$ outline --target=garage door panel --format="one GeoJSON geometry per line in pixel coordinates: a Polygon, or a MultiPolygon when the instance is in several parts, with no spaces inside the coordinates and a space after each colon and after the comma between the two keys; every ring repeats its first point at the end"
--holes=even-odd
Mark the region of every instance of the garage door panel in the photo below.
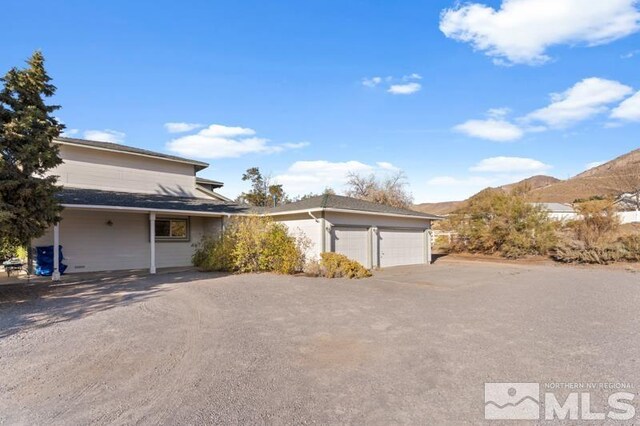
{"type": "Polygon", "coordinates": [[[355,260],[366,266],[368,263],[368,241],[369,233],[367,228],[337,228],[333,228],[333,236],[332,251],[342,254],[353,260],[355,260]]]}
{"type": "Polygon", "coordinates": [[[425,239],[423,230],[388,230],[379,230],[379,246],[380,266],[385,267],[416,264],[420,264],[425,262],[425,239]]]}

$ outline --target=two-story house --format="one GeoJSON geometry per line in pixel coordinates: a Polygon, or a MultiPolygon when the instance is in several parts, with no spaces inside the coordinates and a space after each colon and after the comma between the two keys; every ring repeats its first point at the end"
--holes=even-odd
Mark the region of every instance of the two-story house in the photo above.
{"type": "MultiPolygon", "coordinates": [[[[196,173],[208,167],[207,163],[118,144],[60,137],[56,139],[63,163],[50,173],[58,176],[63,189],[58,198],[64,208],[61,222],[49,229],[45,235],[33,241],[32,246],[62,246],[67,273],[135,269],[148,269],[153,274],[157,268],[188,266],[196,243],[205,235],[214,235],[223,229],[226,217],[251,213],[246,206],[240,206],[216,192],[224,183],[199,177],[196,173]]],[[[310,240],[309,257],[317,257],[323,250],[340,252],[370,267],[420,263],[427,263],[430,259],[430,238],[426,235],[435,216],[404,209],[395,208],[334,195],[314,197],[261,212],[287,225],[293,233],[303,233],[310,240]]],[[[54,279],[59,278],[57,252],[54,248],[54,279]]]]}

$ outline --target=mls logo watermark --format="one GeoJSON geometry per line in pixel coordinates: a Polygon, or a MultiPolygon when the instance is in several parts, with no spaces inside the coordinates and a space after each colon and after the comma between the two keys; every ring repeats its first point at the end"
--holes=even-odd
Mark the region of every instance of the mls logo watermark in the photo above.
{"type": "Polygon", "coordinates": [[[633,403],[636,394],[630,391],[634,386],[628,383],[543,383],[543,395],[541,400],[540,383],[485,383],[485,420],[538,420],[542,418],[546,420],[629,420],[635,417],[636,411],[633,403]],[[599,396],[604,399],[600,402],[604,409],[594,410],[591,391],[596,391],[599,396]],[[560,390],[563,396],[556,395],[560,390]]]}
{"type": "Polygon", "coordinates": [[[539,383],[485,383],[485,419],[494,420],[514,419],[523,420],[538,420],[540,415],[539,392],[539,383]]]}

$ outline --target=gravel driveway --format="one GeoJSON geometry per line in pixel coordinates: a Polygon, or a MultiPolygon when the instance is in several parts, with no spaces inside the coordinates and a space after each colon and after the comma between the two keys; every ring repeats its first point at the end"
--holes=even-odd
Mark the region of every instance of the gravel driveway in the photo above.
{"type": "MultiPolygon", "coordinates": [[[[257,275],[220,276],[190,272],[153,276],[132,276],[57,286],[0,288],[0,422],[32,424],[145,423],[259,423],[478,424],[484,420],[484,382],[624,382],[640,386],[640,274],[622,270],[466,262],[443,259],[430,266],[391,268],[365,280],[355,281],[257,275]]],[[[594,410],[603,407],[595,392],[594,410]]]]}

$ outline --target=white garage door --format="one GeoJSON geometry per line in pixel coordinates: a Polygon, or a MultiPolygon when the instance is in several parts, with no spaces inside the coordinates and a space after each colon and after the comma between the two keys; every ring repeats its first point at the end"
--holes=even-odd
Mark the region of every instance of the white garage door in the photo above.
{"type": "Polygon", "coordinates": [[[385,230],[381,229],[379,232],[379,243],[380,267],[386,267],[402,265],[420,264],[425,262],[425,239],[423,230],[385,230]]]}
{"type": "Polygon", "coordinates": [[[334,227],[333,230],[333,238],[332,251],[342,254],[353,260],[359,261],[362,265],[367,266],[368,262],[367,252],[369,247],[368,243],[369,233],[367,228],[356,228],[334,227]]]}

